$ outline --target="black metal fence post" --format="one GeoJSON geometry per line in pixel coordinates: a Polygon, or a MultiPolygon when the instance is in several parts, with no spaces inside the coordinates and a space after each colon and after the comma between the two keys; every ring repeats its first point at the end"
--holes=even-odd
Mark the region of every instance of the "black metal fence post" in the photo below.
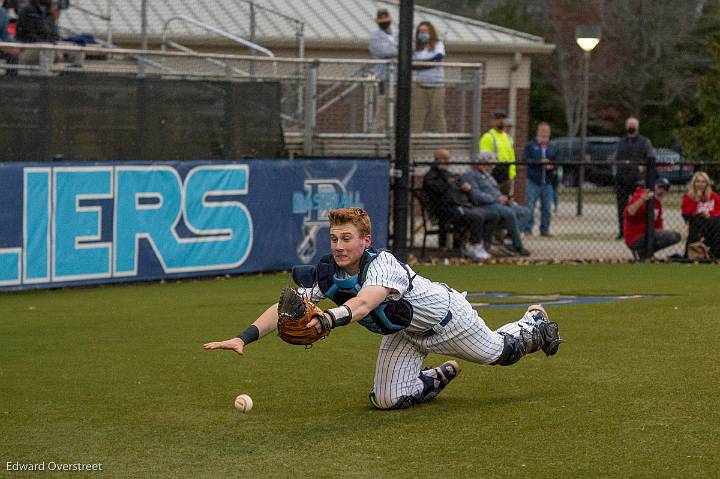
{"type": "Polygon", "coordinates": [[[411,62],[412,48],[414,0],[401,0],[400,5],[399,34],[398,76],[397,93],[395,149],[395,165],[398,174],[394,186],[393,248],[398,257],[404,261],[407,257],[407,222],[410,179],[409,175],[410,137],[411,90],[412,84],[412,69],[411,62]]]}
{"type": "MultiPolygon", "coordinates": [[[[654,250],[655,215],[654,211],[655,207],[655,199],[654,194],[647,203],[646,220],[646,228],[645,233],[647,258],[652,258],[654,250]]],[[[650,191],[654,192],[656,178],[657,178],[656,158],[650,157],[646,165],[646,173],[645,177],[646,186],[650,191]]]]}

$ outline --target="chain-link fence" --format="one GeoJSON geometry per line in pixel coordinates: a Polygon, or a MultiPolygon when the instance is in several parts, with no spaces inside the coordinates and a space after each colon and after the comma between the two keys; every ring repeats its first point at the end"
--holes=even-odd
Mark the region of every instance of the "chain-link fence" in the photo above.
{"type": "MultiPolygon", "coordinates": [[[[123,79],[191,82],[194,88],[217,90],[218,95],[209,95],[203,111],[224,105],[231,98],[219,84],[272,83],[280,90],[278,109],[286,148],[290,155],[323,155],[386,156],[392,152],[394,125],[394,76],[382,81],[377,73],[377,66],[393,68],[393,62],[330,59],[316,60],[187,52],[151,51],[37,44],[22,47],[34,53],[32,61],[0,66],[13,74],[0,77],[0,82],[27,79],[27,85],[42,85],[38,78],[69,84],[80,74],[84,82],[112,78],[122,87],[123,79]]],[[[619,235],[621,223],[614,180],[620,165],[613,160],[618,140],[614,137],[588,137],[587,163],[579,163],[579,140],[570,137],[552,140],[558,149],[557,182],[551,193],[539,192],[534,216],[520,210],[514,227],[501,217],[489,237],[488,229],[471,230],[466,221],[455,221],[452,211],[439,210],[421,187],[435,148],[446,147],[454,157],[450,173],[467,174],[477,155],[480,120],[492,106],[483,101],[483,64],[443,64],[443,79],[432,94],[441,93],[444,104],[442,110],[427,110],[424,122],[413,131],[412,155],[414,162],[411,226],[411,245],[422,256],[433,255],[477,257],[476,252],[465,245],[483,243],[490,257],[513,257],[529,253],[529,259],[547,260],[570,259],[631,259],[636,254],[619,235]],[[544,197],[546,206],[545,220],[540,212],[544,197]],[[583,177],[582,189],[577,185],[583,177]]],[[[680,213],[681,198],[692,173],[705,165],[688,164],[674,151],[657,148],[658,173],[673,183],[664,200],[664,228],[681,233],[681,240],[659,254],[684,256],[689,227],[680,213]]],[[[527,188],[524,162],[519,162],[515,201],[524,208],[531,191],[527,188]]],[[[52,130],[73,129],[73,125],[56,116],[44,119],[53,121],[52,130]]],[[[199,109],[189,104],[173,113],[199,119],[199,109]]],[[[216,132],[217,140],[211,142],[219,152],[231,136],[216,132]]],[[[239,124],[220,115],[213,124],[220,129],[239,124]]],[[[78,104],[88,99],[77,88],[72,91],[78,104]]],[[[87,141],[80,135],[74,135],[71,143],[87,141]]],[[[92,118],[103,119],[100,105],[92,118]]],[[[6,104],[22,102],[22,94],[6,104]]],[[[97,98],[112,102],[107,95],[97,94],[97,98]]],[[[77,151],[94,151],[76,144],[77,151]]],[[[719,178],[716,171],[710,170],[712,180],[719,178]]],[[[424,87],[416,81],[415,93],[424,87]]],[[[178,117],[167,124],[183,123],[178,117]]],[[[69,105],[54,99],[56,105],[69,105]]]]}
{"type": "MultiPolygon", "coordinates": [[[[34,76],[49,77],[86,74],[120,77],[202,81],[250,82],[276,82],[280,87],[280,105],[282,125],[290,155],[345,154],[355,156],[369,153],[387,157],[392,151],[390,144],[394,131],[395,62],[375,60],[279,58],[268,56],[205,54],[189,51],[144,51],[131,49],[84,47],[68,44],[31,44],[22,46],[23,52],[18,63],[0,65],[10,76],[34,76]],[[384,81],[377,74],[378,68],[389,70],[391,74],[384,81]],[[365,151],[357,151],[364,141],[373,145],[365,151]]],[[[414,134],[419,137],[437,135],[451,141],[460,142],[473,156],[479,134],[482,99],[483,65],[475,63],[445,63],[438,67],[437,63],[414,63],[416,67],[439,68],[440,77],[429,87],[421,79],[413,84],[415,108],[413,114],[414,134]]],[[[0,43],[4,47],[12,44],[0,43]]]]}
{"type": "MultiPolygon", "coordinates": [[[[620,207],[640,200],[641,190],[629,191],[617,185],[612,171],[627,165],[615,161],[559,164],[557,179],[539,187],[526,178],[527,163],[519,162],[514,197],[501,207],[500,191],[493,192],[492,182],[482,180],[492,175],[493,164],[483,172],[484,164],[453,160],[445,167],[441,163],[424,161],[413,164],[413,187],[410,212],[411,249],[416,256],[426,258],[462,257],[471,260],[485,260],[493,258],[524,258],[547,261],[564,260],[625,260],[642,259],[653,256],[645,252],[646,205],[631,216],[620,207]],[[609,179],[597,183],[585,182],[580,189],[573,180],[578,168],[609,170],[609,179]],[[536,200],[532,212],[529,201],[536,200]],[[477,243],[483,246],[478,252],[477,243]]],[[[695,172],[709,171],[710,182],[715,183],[720,177],[718,166],[699,163],[657,163],[657,176],[668,180],[667,192],[662,192],[662,230],[677,232],[677,237],[655,232],[655,248],[667,244],[654,256],[681,260],[688,259],[687,244],[703,249],[700,241],[707,246],[707,255],[690,251],[689,259],[708,259],[720,256],[720,197],[697,196],[689,190],[695,172]]],[[[645,173],[638,174],[638,187],[643,186],[645,173]]]]}

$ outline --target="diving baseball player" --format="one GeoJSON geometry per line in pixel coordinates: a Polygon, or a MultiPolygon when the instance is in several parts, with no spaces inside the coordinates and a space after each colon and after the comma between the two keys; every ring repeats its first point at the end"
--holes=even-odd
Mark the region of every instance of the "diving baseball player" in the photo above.
{"type": "MultiPolygon", "coordinates": [[[[383,335],[377,360],[374,383],[370,396],[373,405],[380,409],[404,408],[432,400],[461,371],[457,361],[450,360],[435,368],[421,368],[428,353],[437,353],[489,365],[512,365],[527,354],[541,350],[548,356],[554,355],[562,341],[559,337],[557,322],[550,322],[542,306],[531,306],[520,320],[503,326],[495,331],[491,331],[463,295],[445,284],[433,282],[417,274],[387,251],[377,252],[371,246],[371,222],[366,212],[359,208],[343,208],[330,211],[330,228],[331,255],[323,257],[316,266],[294,268],[293,276],[297,283],[307,288],[306,292],[314,302],[326,297],[338,305],[311,319],[307,326],[320,332],[358,322],[371,331],[383,335]]],[[[246,345],[275,330],[278,324],[278,304],[273,304],[237,338],[204,344],[204,349],[231,349],[242,355],[246,345]]]]}

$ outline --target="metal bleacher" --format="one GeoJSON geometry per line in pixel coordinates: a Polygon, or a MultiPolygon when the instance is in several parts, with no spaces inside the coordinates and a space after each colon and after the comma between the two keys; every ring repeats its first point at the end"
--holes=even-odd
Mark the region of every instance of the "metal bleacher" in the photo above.
{"type": "MultiPolygon", "coordinates": [[[[164,21],[161,50],[146,50],[122,48],[113,43],[112,18],[112,2],[93,2],[99,12],[72,3],[70,8],[79,9],[105,25],[106,35],[85,47],[69,44],[32,44],[24,47],[40,49],[46,58],[62,56],[73,60],[47,61],[38,65],[17,65],[20,75],[51,76],[71,72],[140,78],[149,77],[176,79],[240,81],[274,81],[281,85],[281,113],[285,146],[290,158],[306,156],[394,157],[394,119],[391,105],[387,108],[390,113],[385,130],[378,132],[374,127],[378,81],[373,74],[373,64],[384,61],[340,59],[303,59],[304,50],[301,37],[298,50],[299,58],[277,58],[271,50],[249,40],[186,16],[173,16],[164,21]],[[184,24],[222,38],[250,51],[253,55],[235,55],[200,52],[172,39],[170,24],[184,24]],[[357,110],[354,123],[347,122],[348,108],[357,110]],[[328,126],[328,118],[339,118],[340,123],[328,126]]],[[[476,152],[479,125],[469,125],[461,119],[458,129],[445,134],[421,133],[412,135],[411,153],[414,160],[431,160],[433,150],[439,147],[447,148],[456,160],[471,160],[476,152]]],[[[456,88],[463,100],[457,113],[463,120],[474,102],[479,109],[479,81],[482,70],[482,64],[456,64],[444,63],[449,89],[456,88]]],[[[64,38],[81,35],[82,33],[63,26],[61,34],[64,38]]],[[[281,12],[269,12],[287,19],[281,12]]],[[[298,31],[302,32],[302,24],[298,20],[298,31]]],[[[0,69],[14,67],[2,64],[0,69]]]]}

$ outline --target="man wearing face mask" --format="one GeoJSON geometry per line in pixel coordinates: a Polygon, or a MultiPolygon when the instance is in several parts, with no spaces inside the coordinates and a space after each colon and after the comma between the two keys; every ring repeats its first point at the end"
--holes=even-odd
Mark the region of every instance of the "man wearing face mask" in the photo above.
{"type": "Polygon", "coordinates": [[[502,194],[512,199],[514,192],[514,180],[516,175],[514,146],[512,137],[506,132],[507,124],[507,114],[503,111],[495,111],[493,114],[493,128],[484,133],[480,140],[480,153],[488,156],[492,156],[498,163],[492,174],[496,181],[502,194]]]}
{"type": "Polygon", "coordinates": [[[639,120],[634,117],[629,117],[626,121],[626,134],[619,142],[615,156],[615,160],[621,164],[617,164],[617,172],[615,178],[615,186],[619,231],[617,239],[624,239],[623,212],[628,204],[629,198],[635,191],[638,183],[643,181],[642,174],[648,161],[655,158],[655,151],[650,140],[639,134],[639,120]]]}
{"type": "MultiPolygon", "coordinates": [[[[369,50],[373,59],[380,60],[396,59],[398,55],[398,31],[392,28],[392,22],[388,10],[383,8],[378,10],[376,16],[376,22],[379,28],[371,33],[369,43],[369,50]]],[[[380,82],[378,86],[378,92],[376,104],[376,111],[374,128],[376,132],[385,132],[387,123],[387,106],[389,90],[389,80],[395,73],[393,64],[375,64],[373,68],[374,75],[380,82]]]]}

